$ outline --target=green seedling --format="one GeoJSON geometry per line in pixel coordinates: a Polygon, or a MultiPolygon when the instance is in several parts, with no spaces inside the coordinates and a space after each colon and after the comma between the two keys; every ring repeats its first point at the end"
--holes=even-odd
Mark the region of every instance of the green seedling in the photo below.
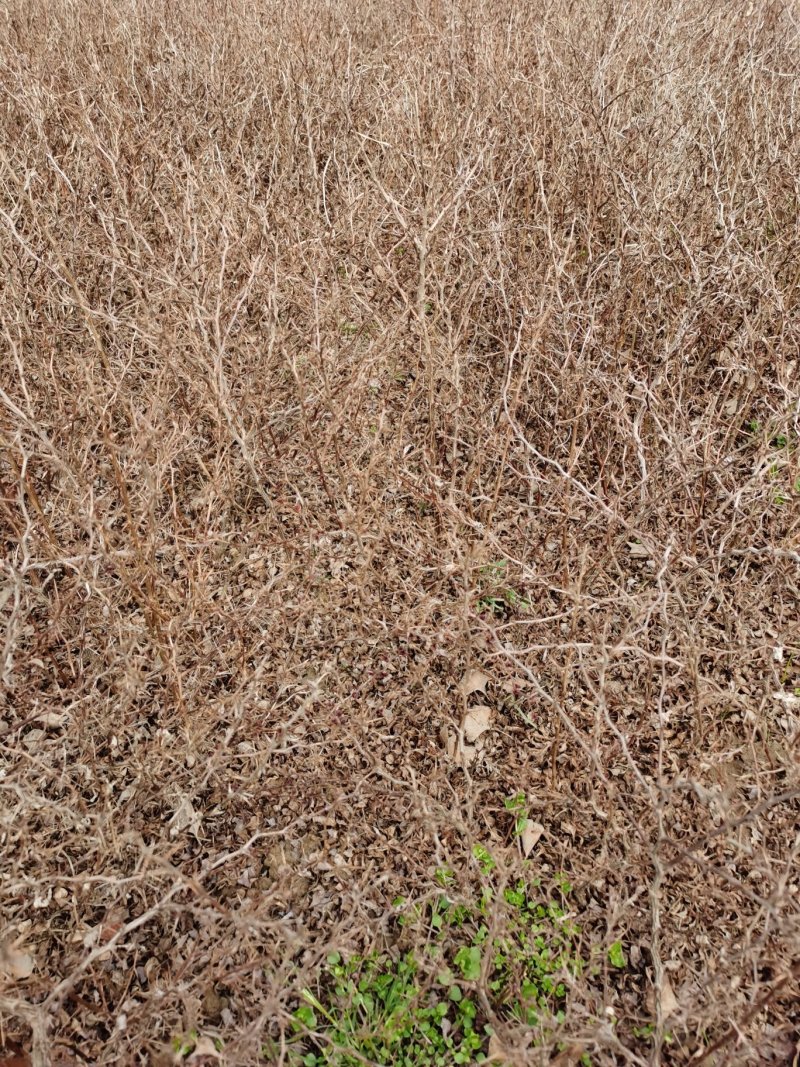
{"type": "Polygon", "coordinates": [[[289,1062],[304,1067],[355,1067],[367,1062],[418,1067],[438,1067],[475,1062],[475,1055],[489,1039],[484,1027],[479,1033],[475,1027],[477,1008],[448,971],[442,972],[442,992],[426,995],[421,986],[419,964],[410,952],[395,961],[386,956],[353,957],[347,961],[337,953],[329,955],[324,979],[324,992],[303,991],[304,1002],[293,1012],[294,1031],[303,1042],[291,1048],[289,1062]]]}
{"type": "Polygon", "coordinates": [[[484,876],[488,876],[496,868],[496,863],[487,849],[482,844],[476,844],[472,849],[473,858],[478,862],[481,872],[484,876]]]}
{"type": "Polygon", "coordinates": [[[519,837],[525,832],[528,822],[529,815],[526,796],[523,792],[519,792],[504,800],[504,808],[515,816],[513,832],[515,837],[519,837]]]}
{"type": "MultiPolygon", "coordinates": [[[[472,903],[456,902],[443,894],[426,904],[410,905],[400,896],[393,901],[403,927],[424,937],[426,949],[420,954],[408,951],[397,957],[378,953],[346,959],[338,952],[329,953],[315,989],[305,988],[292,1017],[293,1036],[287,1062],[294,1067],[355,1067],[366,1062],[403,1067],[448,1067],[452,1064],[479,1064],[486,1058],[492,1033],[474,990],[482,987],[495,1012],[511,1025],[536,1028],[537,1041],[543,1038],[542,1028],[555,1027],[565,1019],[568,980],[584,969],[577,947],[581,931],[567,917],[561,904],[545,897],[536,878],[521,878],[498,894],[488,885],[472,903]],[[491,934],[487,914],[490,907],[502,933],[491,934]]],[[[473,851],[484,875],[492,875],[497,868],[485,846],[476,845],[473,851]]],[[[435,873],[438,885],[450,887],[455,879],[454,871],[444,866],[435,873]]],[[[566,881],[562,876],[554,887],[563,896],[566,881]]]]}
{"type": "Polygon", "coordinates": [[[531,611],[531,605],[529,601],[510,586],[504,581],[507,567],[507,560],[499,560],[491,563],[482,568],[480,574],[487,588],[477,599],[477,611],[482,612],[489,612],[495,615],[503,615],[509,611],[531,611]]]}
{"type": "MultiPolygon", "coordinates": [[[[201,1040],[201,1036],[199,1032],[193,1029],[187,1034],[173,1037],[171,1044],[172,1049],[176,1059],[183,1059],[189,1057],[197,1048],[198,1044],[201,1040]]],[[[223,1048],[223,1042],[217,1038],[211,1038],[212,1042],[217,1052],[221,1052],[223,1048]]]]}
{"type": "Polygon", "coordinates": [[[447,866],[438,868],[435,874],[435,879],[439,885],[445,888],[453,882],[455,878],[455,872],[447,866]]]}
{"type": "Polygon", "coordinates": [[[611,966],[617,969],[623,969],[627,964],[627,959],[621,941],[616,941],[608,948],[608,959],[611,966]]]}

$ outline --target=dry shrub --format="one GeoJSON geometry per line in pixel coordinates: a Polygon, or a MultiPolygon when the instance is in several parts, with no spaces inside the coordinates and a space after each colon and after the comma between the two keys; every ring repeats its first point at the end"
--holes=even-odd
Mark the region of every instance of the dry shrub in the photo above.
{"type": "Polygon", "coordinates": [[[505,878],[522,869],[505,798],[521,791],[543,831],[530,860],[543,879],[567,871],[583,938],[603,948],[602,967],[574,982],[561,1032],[540,1041],[495,1019],[510,1062],[666,1063],[789,1064],[797,1053],[800,468],[798,22],[793,4],[707,0],[472,0],[277,2],[269,0],[8,0],[0,13],[0,215],[2,638],[2,912],[7,925],[2,1030],[42,1062],[160,1063],[170,1038],[193,1028],[222,1038],[228,1064],[262,1063],[266,1039],[285,1036],[298,995],[332,947],[350,953],[393,944],[392,898],[431,899],[436,868],[450,867],[466,893],[475,842],[493,850],[505,878]],[[492,726],[466,769],[445,745],[466,710],[457,684],[469,668],[485,671],[492,726]],[[621,940],[627,966],[611,968],[604,950],[621,940]]]}

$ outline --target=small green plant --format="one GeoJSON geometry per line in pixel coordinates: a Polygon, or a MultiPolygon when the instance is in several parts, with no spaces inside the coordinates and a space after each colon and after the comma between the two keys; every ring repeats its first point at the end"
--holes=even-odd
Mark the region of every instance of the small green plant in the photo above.
{"type": "Polygon", "coordinates": [[[293,1014],[296,1035],[305,1035],[304,1050],[293,1049],[291,1063],[308,1067],[355,1067],[365,1061],[402,1067],[444,1067],[448,1064],[470,1064],[488,1039],[486,1028],[476,1029],[477,1006],[449,971],[443,971],[429,990],[422,989],[419,964],[411,952],[394,961],[387,956],[354,957],[346,961],[337,952],[329,955],[324,979],[325,990],[318,995],[307,989],[303,991],[304,1000],[293,1014]]]}
{"type": "MultiPolygon", "coordinates": [[[[656,1032],[656,1024],[651,1022],[644,1025],[632,1027],[632,1032],[635,1037],[651,1041],[656,1032]]],[[[674,1039],[671,1031],[665,1031],[662,1036],[662,1039],[665,1044],[671,1044],[674,1039]]]]}
{"type": "Polygon", "coordinates": [[[506,607],[506,603],[505,598],[488,595],[484,595],[478,599],[478,610],[482,612],[487,611],[498,616],[504,614],[506,607]]]}
{"type": "Polygon", "coordinates": [[[540,1025],[550,1018],[560,1023],[565,1018],[566,978],[582,972],[584,964],[576,952],[576,943],[580,933],[579,928],[567,918],[561,905],[552,901],[543,902],[530,899],[525,881],[521,880],[504,891],[504,900],[512,909],[512,917],[507,934],[492,941],[493,952],[489,989],[508,1010],[511,1016],[528,1025],[540,1025]]]}
{"type": "Polygon", "coordinates": [[[608,948],[608,960],[612,967],[619,969],[624,968],[627,964],[627,960],[621,941],[616,941],[608,948]]]}
{"type": "MultiPolygon", "coordinates": [[[[580,931],[566,916],[562,903],[543,894],[538,879],[522,878],[499,893],[496,886],[484,886],[473,903],[455,902],[444,894],[425,904],[408,904],[401,896],[394,901],[401,927],[409,934],[423,934],[426,947],[420,954],[410,950],[395,958],[383,953],[345,959],[337,952],[330,953],[315,990],[306,988],[293,1016],[294,1037],[289,1062],[295,1067],[353,1067],[366,1061],[399,1067],[447,1067],[451,1064],[479,1064],[486,1058],[491,1031],[474,990],[482,986],[494,1010],[509,1022],[524,1026],[556,1025],[565,1019],[568,978],[581,973],[584,966],[577,947],[580,931]]],[[[485,878],[497,870],[486,847],[478,845],[472,851],[485,878]]],[[[444,866],[434,876],[440,886],[450,886],[456,875],[444,866]]],[[[562,877],[554,887],[562,898],[566,881],[562,877]]]]}
{"type": "Polygon", "coordinates": [[[519,837],[525,832],[528,821],[528,809],[527,798],[523,792],[519,792],[506,799],[504,803],[505,809],[514,815],[514,828],[513,832],[515,837],[519,837]]]}
{"type": "Polygon", "coordinates": [[[482,844],[476,844],[473,848],[472,852],[473,858],[477,861],[483,875],[486,876],[490,875],[495,868],[496,864],[489,851],[482,844]]]}
{"type": "Polygon", "coordinates": [[[178,1058],[183,1058],[189,1055],[194,1049],[199,1037],[198,1032],[194,1030],[185,1035],[177,1035],[172,1038],[171,1045],[173,1051],[178,1058]]]}
{"type": "Polygon", "coordinates": [[[480,573],[485,588],[478,598],[477,603],[478,612],[489,612],[495,615],[505,615],[511,611],[529,611],[531,606],[529,601],[505,582],[507,564],[507,560],[499,560],[482,567],[480,573]]]}
{"type": "Polygon", "coordinates": [[[557,875],[556,878],[555,883],[561,894],[565,899],[572,891],[572,885],[567,876],[562,872],[557,875]]]}
{"type": "MultiPolygon", "coordinates": [[[[174,1054],[177,1059],[183,1059],[198,1051],[198,1044],[202,1042],[204,1044],[208,1043],[210,1038],[204,1037],[196,1030],[194,1029],[183,1035],[177,1035],[172,1038],[171,1045],[174,1054]]],[[[221,1052],[223,1048],[223,1043],[217,1038],[211,1038],[210,1042],[214,1047],[217,1052],[221,1052]]]]}
{"type": "Polygon", "coordinates": [[[775,507],[782,507],[795,498],[800,497],[800,477],[790,471],[795,464],[800,442],[792,432],[777,431],[773,433],[761,425],[757,419],[751,419],[747,425],[751,436],[768,441],[770,452],[770,459],[766,466],[766,472],[771,487],[772,501],[775,507]]]}
{"type": "Polygon", "coordinates": [[[445,888],[455,880],[455,872],[450,868],[445,866],[437,869],[435,876],[436,881],[441,887],[445,888]]]}

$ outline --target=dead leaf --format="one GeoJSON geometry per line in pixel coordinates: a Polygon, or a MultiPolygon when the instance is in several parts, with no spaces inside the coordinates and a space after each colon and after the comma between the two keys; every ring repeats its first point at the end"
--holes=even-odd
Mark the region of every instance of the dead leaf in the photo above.
{"type": "Polygon", "coordinates": [[[627,542],[631,557],[645,559],[650,558],[651,554],[650,550],[644,545],[635,541],[627,542]]]}
{"type": "Polygon", "coordinates": [[[22,743],[29,749],[32,751],[38,748],[40,744],[45,738],[45,730],[38,728],[33,728],[26,733],[22,739],[22,743]]]}
{"type": "Polygon", "coordinates": [[[0,972],[9,978],[16,980],[23,980],[29,978],[33,972],[35,964],[34,958],[29,954],[20,950],[11,944],[0,945],[0,972]]]}
{"type": "Polygon", "coordinates": [[[477,748],[475,745],[463,744],[460,737],[451,731],[443,729],[443,741],[447,755],[465,770],[469,768],[476,758],[477,752],[477,748]]]}
{"type": "Polygon", "coordinates": [[[789,706],[800,706],[800,695],[797,695],[785,692],[773,692],[772,698],[777,701],[785,704],[789,706]]]}
{"type": "Polygon", "coordinates": [[[680,1009],[680,1005],[671,985],[668,977],[664,975],[662,980],[660,992],[660,1002],[662,1017],[666,1019],[676,1014],[680,1009]]]}
{"type": "Polygon", "coordinates": [[[37,721],[41,723],[47,728],[55,729],[62,726],[67,721],[68,717],[67,713],[45,712],[37,717],[37,721]]]}
{"type": "Polygon", "coordinates": [[[469,768],[475,760],[477,755],[477,746],[466,744],[461,747],[459,761],[460,765],[465,769],[469,768]]]}
{"type": "Polygon", "coordinates": [[[508,1054],[496,1034],[492,1033],[490,1036],[488,1048],[488,1056],[483,1062],[487,1064],[491,1063],[504,1064],[508,1061],[508,1054]]]}
{"type": "Polygon", "coordinates": [[[581,1057],[585,1055],[586,1051],[585,1046],[574,1043],[564,1048],[555,1059],[551,1061],[550,1067],[574,1067],[581,1062],[581,1057]]]}
{"type": "Polygon", "coordinates": [[[536,844],[544,833],[544,826],[540,823],[530,819],[526,819],[524,827],[520,835],[520,842],[522,847],[523,855],[528,857],[536,844]]]}
{"type": "Polygon", "coordinates": [[[194,808],[189,797],[183,797],[169,823],[170,829],[170,837],[174,839],[182,832],[188,829],[198,840],[202,820],[200,815],[194,808]]]}
{"type": "Polygon", "coordinates": [[[478,692],[485,693],[488,684],[490,680],[488,676],[479,670],[475,669],[471,669],[466,671],[458,687],[461,693],[465,698],[473,693],[478,692]]]}
{"type": "Polygon", "coordinates": [[[0,943],[0,973],[19,982],[31,977],[36,962],[30,953],[22,952],[16,945],[5,942],[5,944],[0,943]]]}
{"type": "Polygon", "coordinates": [[[513,696],[530,687],[531,684],[529,680],[520,676],[513,676],[515,677],[505,679],[499,686],[505,692],[513,696]]]}
{"type": "Polygon", "coordinates": [[[469,710],[465,716],[463,722],[463,727],[464,735],[467,741],[472,744],[485,732],[491,727],[492,709],[486,705],[479,705],[469,710]]]}
{"type": "Polygon", "coordinates": [[[206,1067],[213,1061],[221,1064],[223,1059],[222,1054],[218,1051],[214,1042],[210,1037],[202,1036],[198,1038],[193,1050],[185,1062],[196,1067],[206,1067]]]}

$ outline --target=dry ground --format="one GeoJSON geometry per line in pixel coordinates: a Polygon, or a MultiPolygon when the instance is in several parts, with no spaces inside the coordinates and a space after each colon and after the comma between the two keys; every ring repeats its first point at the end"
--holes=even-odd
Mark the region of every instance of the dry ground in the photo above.
{"type": "Polygon", "coordinates": [[[506,1064],[708,1064],[797,1064],[800,937],[800,613],[800,24],[796,5],[762,0],[294,0],[6,0],[0,11],[0,673],[1,916],[0,1063],[171,1063],[170,1040],[191,1030],[221,1040],[227,1065],[286,1062],[291,1015],[330,950],[366,952],[394,944],[393,898],[432,899],[436,870],[451,868],[458,893],[480,882],[473,846],[491,849],[503,879],[524,869],[506,799],[520,792],[539,833],[527,870],[571,881],[570,912],[602,964],[571,979],[565,1020],[555,1035],[494,1019],[506,1064]],[[477,702],[491,725],[466,755],[456,731],[477,702]],[[614,968],[607,951],[619,941],[626,963],[614,968]]]}

